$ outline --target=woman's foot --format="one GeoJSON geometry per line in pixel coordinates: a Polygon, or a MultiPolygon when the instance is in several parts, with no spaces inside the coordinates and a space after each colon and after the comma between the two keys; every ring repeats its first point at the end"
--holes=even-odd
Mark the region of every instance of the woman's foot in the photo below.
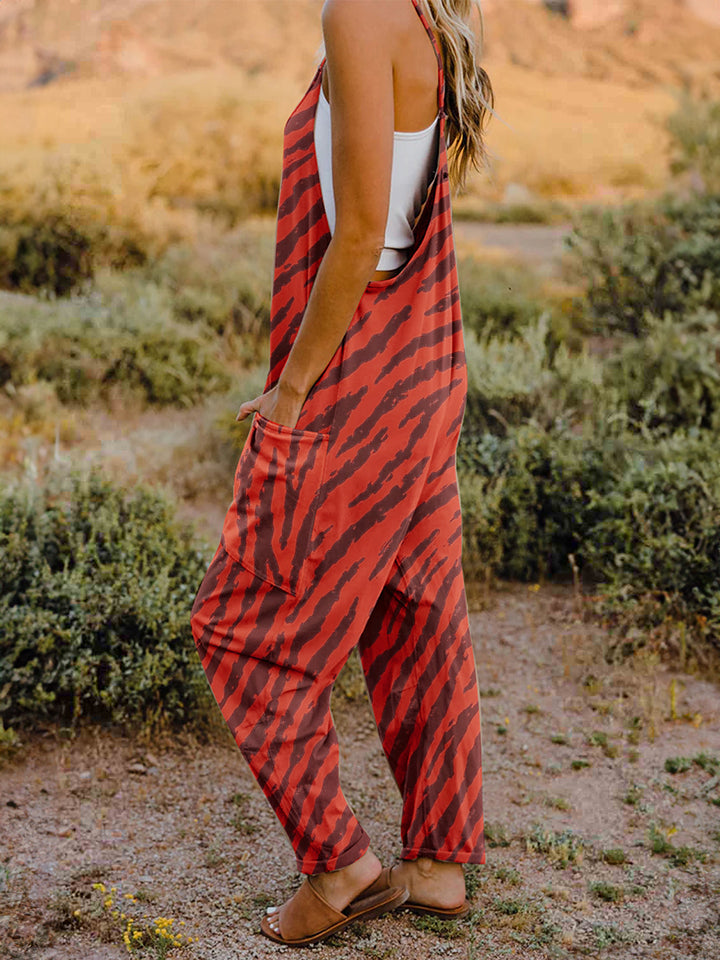
{"type": "Polygon", "coordinates": [[[420,856],[415,860],[403,860],[391,867],[390,882],[394,885],[406,887],[409,893],[408,903],[446,909],[453,909],[465,903],[465,881],[461,864],[438,861],[420,856]]]}
{"type": "MultiPolygon", "coordinates": [[[[372,851],[369,851],[358,860],[348,866],[335,871],[318,874],[313,877],[313,883],[318,893],[332,906],[341,912],[381,874],[382,866],[379,860],[372,851]]],[[[273,931],[279,934],[279,907],[267,907],[267,921],[273,931]]]]}

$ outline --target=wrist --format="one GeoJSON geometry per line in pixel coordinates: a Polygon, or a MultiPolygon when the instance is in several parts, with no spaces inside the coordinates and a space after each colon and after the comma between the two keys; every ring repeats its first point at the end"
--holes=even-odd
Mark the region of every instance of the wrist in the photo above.
{"type": "Polygon", "coordinates": [[[291,403],[303,404],[306,398],[310,388],[298,383],[291,382],[282,374],[277,383],[277,395],[285,401],[291,403]]]}

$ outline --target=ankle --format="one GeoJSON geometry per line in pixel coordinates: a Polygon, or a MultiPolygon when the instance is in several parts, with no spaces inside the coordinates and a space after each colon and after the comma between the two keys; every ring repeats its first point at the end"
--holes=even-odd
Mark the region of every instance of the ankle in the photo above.
{"type": "Polygon", "coordinates": [[[380,861],[372,851],[368,850],[362,857],[350,864],[337,870],[324,872],[316,875],[315,881],[321,889],[336,892],[341,898],[349,891],[348,903],[357,890],[370,885],[383,869],[380,861]]]}
{"type": "Polygon", "coordinates": [[[463,873],[461,864],[451,862],[441,861],[426,857],[419,857],[413,861],[402,861],[413,864],[419,875],[425,879],[434,879],[441,875],[448,876],[455,874],[460,875],[463,873]]]}
{"type": "Polygon", "coordinates": [[[424,857],[418,857],[415,861],[415,868],[420,876],[426,879],[431,879],[437,872],[436,861],[430,858],[424,857]]]}
{"type": "Polygon", "coordinates": [[[372,850],[368,849],[360,858],[341,870],[344,870],[349,875],[353,873],[367,875],[368,873],[379,874],[382,868],[381,862],[372,850]]]}

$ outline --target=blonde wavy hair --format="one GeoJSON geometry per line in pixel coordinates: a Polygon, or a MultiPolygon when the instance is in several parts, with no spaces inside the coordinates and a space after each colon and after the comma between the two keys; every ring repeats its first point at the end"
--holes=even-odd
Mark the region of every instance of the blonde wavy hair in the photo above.
{"type": "MultiPolygon", "coordinates": [[[[458,191],[463,190],[471,167],[479,171],[488,164],[488,153],[485,146],[484,133],[490,114],[494,114],[494,94],[490,78],[479,62],[484,41],[484,24],[480,0],[418,0],[419,5],[428,22],[438,35],[445,79],[446,138],[450,181],[458,191]],[[475,32],[470,20],[474,12],[478,14],[479,34],[475,32]]],[[[316,54],[316,63],[320,62],[325,53],[324,41],[316,54]]]]}
{"type": "Polygon", "coordinates": [[[479,62],[484,41],[484,24],[480,0],[418,0],[427,20],[438,34],[445,78],[446,139],[448,150],[449,175],[452,183],[460,190],[464,188],[470,167],[480,171],[483,165],[488,165],[488,155],[484,140],[484,131],[490,114],[494,114],[494,94],[490,78],[479,62]],[[480,32],[476,34],[471,24],[471,16],[475,9],[478,15],[480,32]]]}

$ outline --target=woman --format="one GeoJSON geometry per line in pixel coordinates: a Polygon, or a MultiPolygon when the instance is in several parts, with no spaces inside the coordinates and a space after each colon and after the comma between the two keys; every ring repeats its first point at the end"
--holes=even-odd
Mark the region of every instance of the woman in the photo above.
{"type": "Polygon", "coordinates": [[[462,863],[484,863],[480,708],[461,564],[461,518],[455,459],[467,387],[449,192],[448,144],[456,183],[483,157],[482,126],[493,95],[489,80],[475,60],[475,35],[468,20],[476,0],[325,0],[321,16],[326,54],[285,128],[271,313],[270,368],[263,395],[242,404],[237,419],[255,414],[238,466],[220,543],[197,595],[192,614],[193,633],[209,683],[235,739],[292,843],[304,884],[281,908],[270,908],[261,930],[279,943],[302,945],[321,940],[357,918],[369,918],[401,905],[448,918],[467,913],[462,863]],[[337,739],[330,711],[331,686],[355,646],[359,649],[378,730],[403,800],[401,862],[385,871],[339,787],[337,739]]]}

